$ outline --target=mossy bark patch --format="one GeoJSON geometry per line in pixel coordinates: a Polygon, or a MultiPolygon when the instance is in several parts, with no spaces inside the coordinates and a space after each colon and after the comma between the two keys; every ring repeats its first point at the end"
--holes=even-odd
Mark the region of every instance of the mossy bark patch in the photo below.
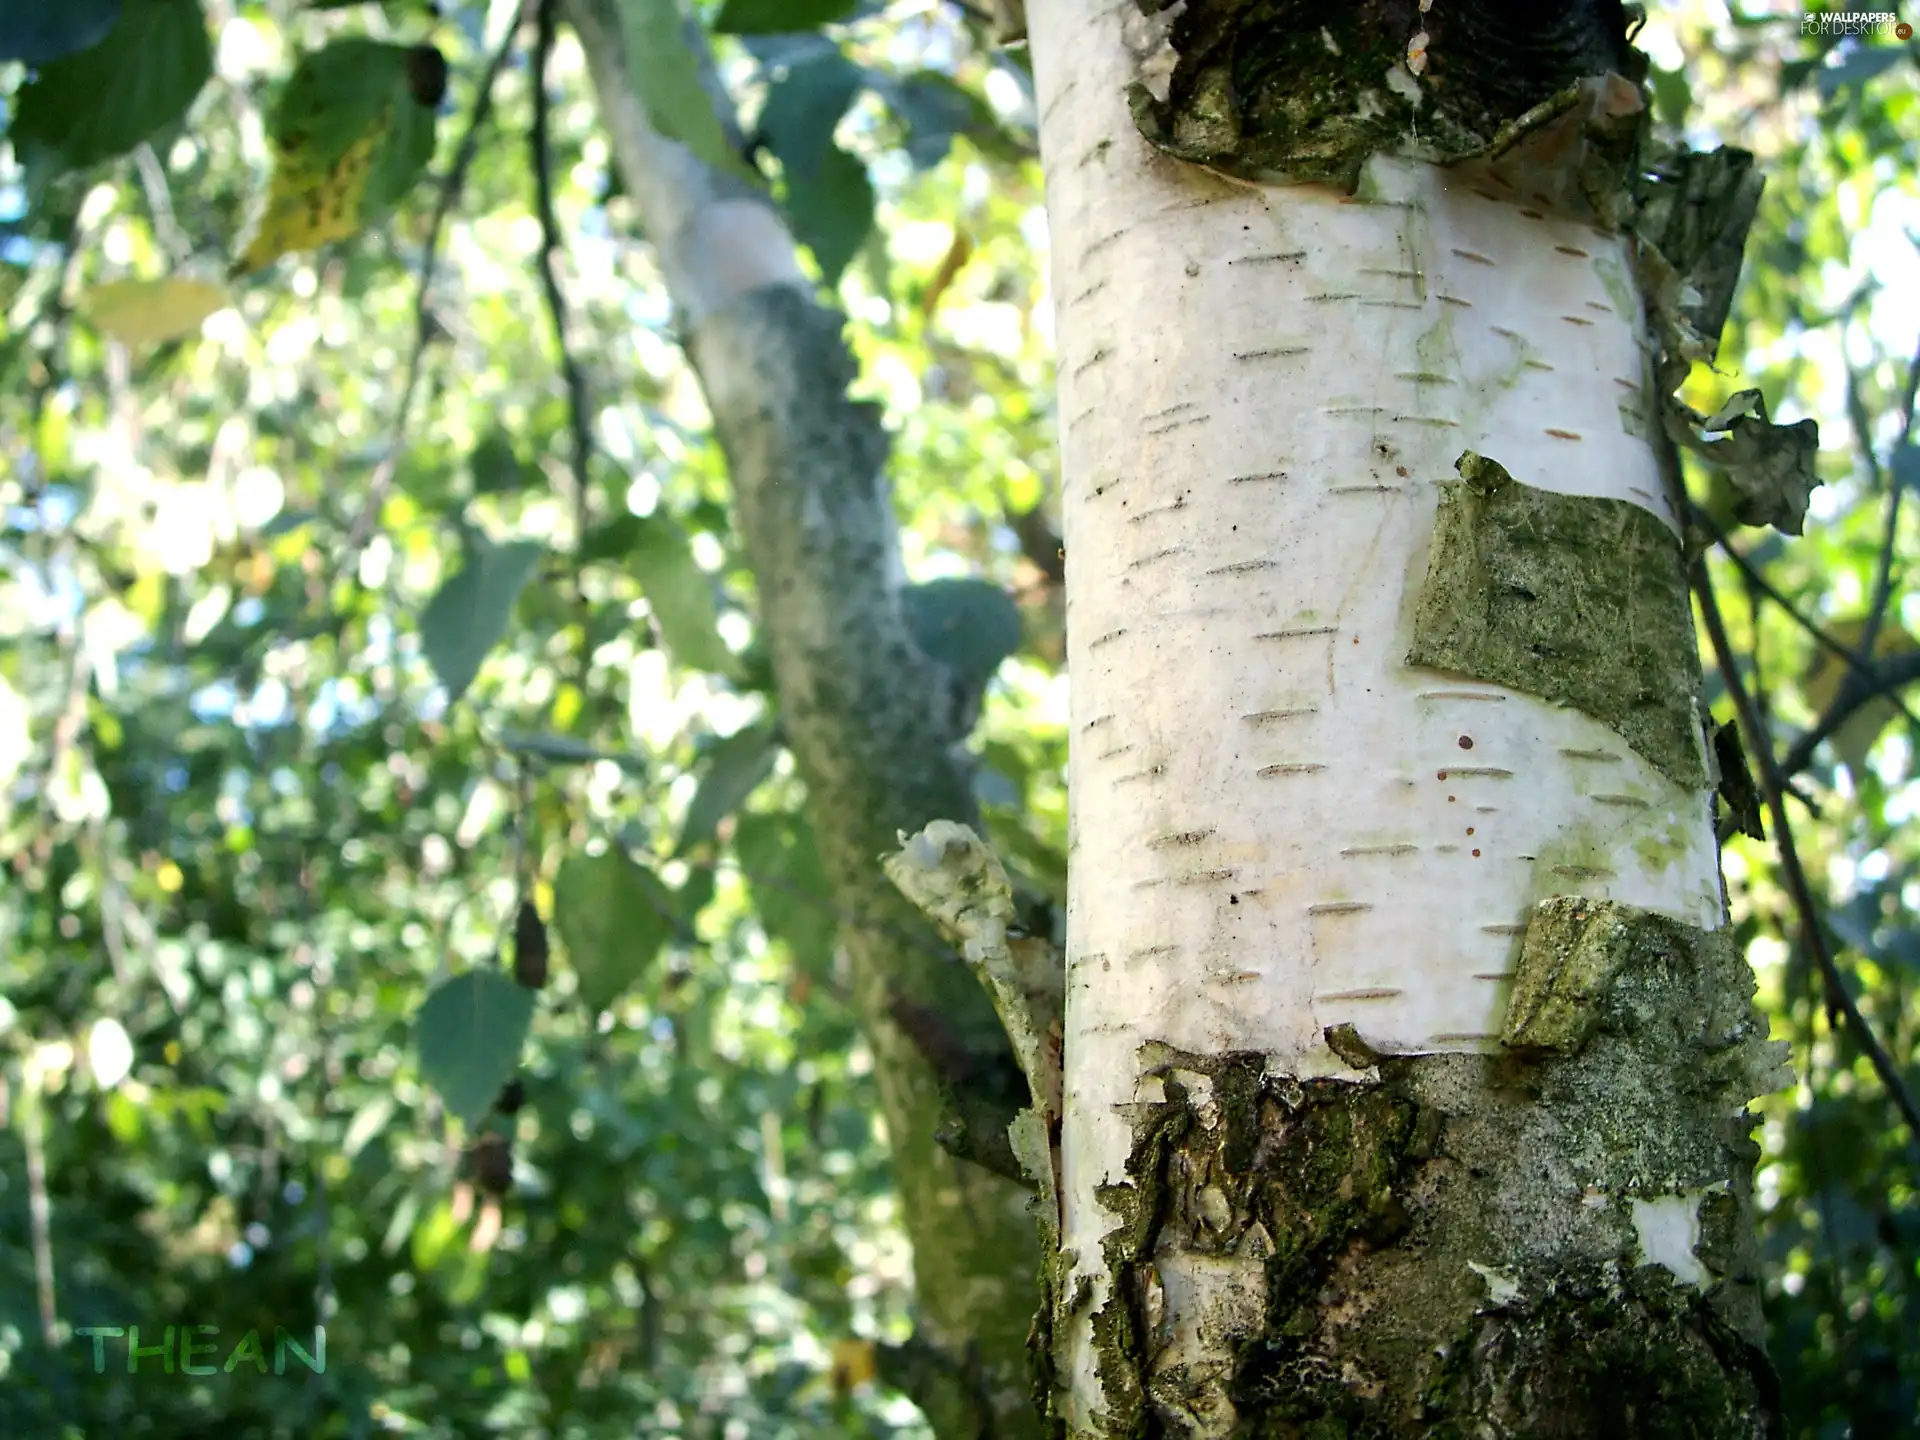
{"type": "Polygon", "coordinates": [[[1616,903],[1563,894],[1541,902],[1530,915],[1514,977],[1502,1039],[1509,1048],[1577,1053],[1602,1018],[1617,976],[1629,965],[1695,965],[1691,949],[1692,930],[1655,915],[1616,903]]]}
{"type": "Polygon", "coordinates": [[[1424,1433],[1432,1440],[1476,1440],[1483,1436],[1552,1436],[1559,1440],[1762,1440],[1776,1434],[1777,1383],[1764,1352],[1707,1306],[1652,1267],[1630,1270],[1596,1264],[1557,1274],[1550,1287],[1534,1288],[1532,1301],[1473,1317],[1448,1348],[1451,1360],[1423,1398],[1437,1422],[1424,1433]]]}
{"type": "Polygon", "coordinates": [[[1710,783],[1697,704],[1701,681],[1681,546],[1659,518],[1629,501],[1555,494],[1520,483],[1494,461],[1467,451],[1456,465],[1462,479],[1444,483],[1425,579],[1417,602],[1408,664],[1470,676],[1578,709],[1611,728],[1666,777],[1692,790],[1710,783]]]}
{"type": "MultiPolygon", "coordinates": [[[[1614,72],[1637,80],[1644,65],[1627,42],[1619,6],[1595,3],[1531,7],[1460,0],[1422,10],[1413,0],[1364,0],[1335,6],[1298,0],[1189,0],[1172,19],[1166,39],[1176,58],[1162,96],[1138,85],[1130,95],[1136,123],[1147,140],[1173,155],[1248,179],[1315,181],[1353,189],[1369,157],[1376,153],[1405,154],[1442,162],[1482,153],[1513,122],[1581,78],[1614,72]],[[1421,35],[1422,79],[1409,68],[1410,45],[1421,35]]],[[[1170,0],[1137,0],[1150,16],[1173,9],[1170,0]]]]}
{"type": "Polygon", "coordinates": [[[1135,1108],[1125,1182],[1100,1188],[1099,1202],[1118,1222],[1103,1244],[1113,1290],[1094,1318],[1095,1359],[1107,1404],[1103,1436],[1454,1437],[1770,1436],[1777,1402],[1765,1356],[1749,1221],[1753,1146],[1747,1102],[1780,1080],[1780,1058],[1752,1004],[1753,977],[1728,933],[1693,929],[1647,910],[1558,896],[1540,906],[1535,941],[1543,955],[1577,951],[1577,960],[1542,966],[1536,1034],[1563,1042],[1500,1055],[1377,1056],[1371,1080],[1301,1079],[1274,1072],[1259,1053],[1193,1054],[1156,1046],[1141,1058],[1160,1092],[1135,1108]],[[1691,1208],[1699,1231],[1677,1264],[1648,1260],[1640,1218],[1656,1206],[1691,1208]]]}

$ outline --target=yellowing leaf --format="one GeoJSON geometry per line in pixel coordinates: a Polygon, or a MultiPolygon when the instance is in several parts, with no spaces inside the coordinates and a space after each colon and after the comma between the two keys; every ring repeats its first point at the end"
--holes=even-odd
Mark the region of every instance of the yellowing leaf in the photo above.
{"type": "Polygon", "coordinates": [[[83,297],[81,309],[94,328],[109,338],[131,347],[161,343],[194,334],[209,316],[228,306],[230,298],[222,286],[209,281],[180,277],[155,280],[117,280],[94,286],[83,297]]]}
{"type": "MultiPolygon", "coordinates": [[[[1834,751],[1853,774],[1859,775],[1878,736],[1899,713],[1892,701],[1877,695],[1858,708],[1830,738],[1834,751]]],[[[1830,650],[1817,649],[1804,677],[1805,694],[1818,713],[1824,713],[1838,697],[1852,669],[1830,650]]],[[[1882,623],[1874,645],[1874,660],[1884,660],[1905,655],[1920,647],[1920,642],[1891,620],[1882,623]]],[[[1828,635],[1848,650],[1856,651],[1864,634],[1864,619],[1855,618],[1826,625],[1828,635]]]]}
{"type": "Polygon", "coordinates": [[[362,207],[375,154],[391,125],[392,105],[379,110],[373,126],[329,164],[315,166],[296,136],[276,145],[275,163],[268,190],[230,274],[237,277],[263,268],[284,256],[353,236],[360,229],[362,207]]]}
{"type": "Polygon", "coordinates": [[[843,1338],[833,1344],[830,1377],[835,1393],[843,1397],[861,1385],[873,1381],[877,1372],[875,1348],[871,1341],[857,1338],[843,1338]]]}
{"type": "Polygon", "coordinates": [[[270,185],[232,271],[236,275],[258,270],[282,256],[350,237],[403,199],[433,156],[436,125],[435,90],[444,86],[444,74],[424,73],[445,62],[431,46],[406,46],[358,36],[341,39],[303,55],[278,92],[266,121],[274,161],[270,185]]]}

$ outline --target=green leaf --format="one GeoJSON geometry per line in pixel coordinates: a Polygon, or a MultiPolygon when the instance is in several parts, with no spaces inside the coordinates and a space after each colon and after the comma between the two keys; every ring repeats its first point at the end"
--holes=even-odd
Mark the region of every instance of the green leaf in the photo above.
{"type": "Polygon", "coordinates": [[[713,838],[721,822],[739,809],[770,773],[779,752],[775,723],[770,721],[744,728],[716,743],[705,755],[704,772],[688,810],[675,854],[680,857],[713,838]]]}
{"type": "Polygon", "coordinates": [[[361,210],[364,218],[390,207],[405,195],[432,158],[437,111],[414,100],[408,85],[408,46],[353,36],[303,54],[276,96],[266,127],[275,145],[298,154],[300,165],[324,172],[382,121],[383,112],[391,111],[391,128],[381,142],[368,175],[361,210]]]}
{"type": "Polygon", "coordinates": [[[756,178],[729,142],[702,79],[701,68],[687,42],[678,0],[617,0],[625,49],[650,126],[665,137],[683,143],[703,162],[750,180],[756,178]]]}
{"type": "Polygon", "coordinates": [[[1906,61],[1908,56],[1904,46],[1854,49],[1837,65],[1824,67],[1817,72],[1818,91],[1824,101],[1845,90],[1863,85],[1880,74],[1906,61]]]}
{"type": "Polygon", "coordinates": [[[726,0],[712,26],[714,33],[741,35],[778,34],[810,29],[844,19],[857,8],[858,0],[726,0]]]}
{"type": "Polygon", "coordinates": [[[627,512],[589,527],[577,557],[583,563],[595,563],[626,559],[636,546],[645,523],[640,517],[627,512]]]}
{"type": "Polygon", "coordinates": [[[483,436],[470,454],[468,462],[475,492],[479,494],[516,492],[534,484],[540,479],[539,471],[521,459],[507,433],[496,426],[483,436]]]}
{"type": "Polygon", "coordinates": [[[874,196],[864,164],[832,143],[834,130],[868,80],[866,72],[845,59],[836,49],[824,48],[792,63],[773,81],[758,122],[759,131],[781,163],[786,182],[786,206],[797,236],[813,250],[829,285],[835,283],[873,226],[874,196]]]}
{"type": "Polygon", "coordinates": [[[360,1109],[351,1121],[341,1144],[341,1155],[350,1160],[355,1158],[366,1145],[387,1126],[397,1106],[391,1093],[381,1092],[360,1109]]]}
{"type": "Polygon", "coordinates": [[[421,1074],[438,1091],[450,1112],[470,1123],[486,1112],[500,1088],[515,1070],[530,1027],[535,997],[501,972],[475,969],[453,977],[436,986],[420,1007],[415,1020],[416,1046],[421,1074]]]}
{"type": "Polygon", "coordinates": [[[894,79],[876,81],[876,88],[908,132],[905,147],[915,168],[926,169],[943,160],[955,135],[967,135],[986,155],[1016,164],[1028,154],[1028,148],[1008,134],[985,101],[937,70],[922,70],[894,79]]]}
{"type": "Polygon", "coordinates": [[[910,630],[920,649],[966,678],[981,685],[991,678],[1001,662],[1017,650],[1023,633],[1018,607],[1005,591],[987,581],[975,578],[952,578],[907,587],[901,594],[910,630]]]}
{"type": "Polygon", "coordinates": [[[1657,118],[1661,124],[1677,130],[1683,125],[1691,103],[1691,88],[1684,69],[1665,70],[1653,65],[1649,70],[1648,80],[1653,93],[1657,118]]]}
{"type": "Polygon", "coordinates": [[[632,773],[640,773],[645,769],[639,756],[606,750],[565,736],[524,732],[504,728],[498,735],[500,745],[510,752],[534,755],[547,760],[564,764],[596,763],[609,760],[632,773]]]}
{"type": "Polygon", "coordinates": [[[122,11],[122,0],[9,0],[0,10],[0,60],[14,59],[33,66],[42,66],[70,54],[92,48],[108,35],[122,11]]]}
{"type": "Polygon", "coordinates": [[[481,536],[469,542],[466,563],[460,571],[445,581],[421,614],[419,625],[423,647],[436,675],[447,690],[449,705],[460,699],[476,675],[484,658],[506,630],[516,599],[542,557],[542,547],[534,541],[514,541],[497,545],[481,536]]]}
{"type": "Polygon", "coordinates": [[[867,81],[866,73],[834,48],[826,47],[786,66],[771,84],[756,127],[785,170],[790,182],[817,174],[832,149],[835,129],[867,81]]]}
{"type": "Polygon", "coordinates": [[[337,160],[378,122],[381,111],[406,87],[405,47],[353,36],[302,55],[276,93],[266,119],[267,136],[274,144],[298,151],[304,163],[323,168],[337,160]]]}
{"type": "Polygon", "coordinates": [[[97,45],[44,66],[33,81],[20,88],[9,135],[19,153],[37,152],[62,168],[79,168],[124,154],[185,114],[211,74],[212,54],[204,17],[195,0],[129,0],[110,32],[97,45]]]}
{"type": "Polygon", "coordinates": [[[315,523],[321,518],[316,510],[294,508],[281,510],[259,528],[262,537],[275,538],[287,534],[304,526],[315,523]]]}
{"type": "Polygon", "coordinates": [[[587,1006],[595,1014],[607,1007],[650,965],[658,951],[678,930],[672,892],[650,871],[620,852],[611,850],[596,856],[575,854],[564,860],[554,882],[553,926],[563,942],[587,1006]]]}
{"type": "Polygon", "coordinates": [[[741,814],[735,829],[732,847],[749,882],[755,909],[767,934],[786,942],[802,970],[817,977],[830,971],[838,919],[811,829],[802,815],[782,814],[741,814]]]}
{"type": "Polygon", "coordinates": [[[835,146],[813,176],[806,178],[789,177],[787,208],[796,236],[811,248],[828,286],[836,285],[848,262],[858,253],[874,222],[875,196],[863,162],[835,146]]]}
{"type": "Polygon", "coordinates": [[[632,545],[633,565],[664,642],[678,663],[697,670],[733,674],[738,663],[719,635],[713,577],[696,563],[685,531],[671,517],[659,512],[644,521],[632,545]]]}
{"type": "Polygon", "coordinates": [[[436,146],[438,113],[435,107],[419,103],[409,94],[397,100],[391,135],[370,173],[362,213],[363,220],[373,218],[404,200],[431,163],[436,146]]]}

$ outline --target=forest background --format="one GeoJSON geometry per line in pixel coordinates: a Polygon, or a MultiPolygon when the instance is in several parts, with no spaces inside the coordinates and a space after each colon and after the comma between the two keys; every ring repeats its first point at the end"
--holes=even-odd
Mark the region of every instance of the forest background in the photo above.
{"type": "MultiPolygon", "coordinates": [[[[64,61],[26,18],[0,23],[0,315],[0,1434],[919,1436],[924,1424],[895,1384],[912,1336],[910,1269],[868,1052],[854,1024],[829,896],[753,629],[754,583],[734,545],[726,470],[608,149],[580,48],[548,8],[81,0],[58,23],[98,32],[64,61]],[[325,1374],[195,1376],[96,1360],[81,1327],[218,1326],[217,1366],[248,1329],[310,1338],[327,1327],[325,1374]],[[526,906],[554,922],[545,988],[476,979],[546,962],[526,906]],[[329,115],[356,163],[310,163],[329,115]]],[[[1920,323],[1920,96],[1912,38],[1808,27],[1797,8],[1661,5],[1642,34],[1659,120],[1697,146],[1744,145],[1768,177],[1720,368],[1822,427],[1821,476],[1804,537],[1734,535],[1710,556],[1741,665],[1787,780],[1804,897],[1765,840],[1728,840],[1731,909],[1796,1084],[1765,1100],[1759,1185],[1772,1347],[1796,1436],[1920,1434],[1920,1147],[1901,1112],[1920,1085],[1920,824],[1914,414],[1920,323]]],[[[1065,717],[1046,227],[1025,62],[962,5],[731,1],[699,12],[750,139],[740,163],[770,178],[815,269],[846,310],[862,395],[884,407],[915,631],[931,654],[985,677],[973,785],[993,841],[1036,894],[1063,895],[1065,717]]],[[[654,62],[664,94],[685,51],[667,24],[654,62]]],[[[1709,655],[1709,699],[1728,718],[1727,686],[1709,655]]]]}

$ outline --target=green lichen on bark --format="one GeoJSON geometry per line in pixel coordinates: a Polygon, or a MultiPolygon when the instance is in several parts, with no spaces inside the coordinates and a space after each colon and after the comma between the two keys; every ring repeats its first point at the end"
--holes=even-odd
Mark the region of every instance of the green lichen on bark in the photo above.
{"type": "Polygon", "coordinates": [[[1513,977],[1502,1041],[1511,1048],[1577,1054],[1602,1018],[1602,1008],[1620,972],[1630,964],[1692,963],[1689,940],[1682,927],[1631,907],[1562,894],[1542,902],[1532,910],[1513,977]]]}
{"type": "Polygon", "coordinates": [[[1701,681],[1680,546],[1660,520],[1638,505],[1616,500],[1555,494],[1519,483],[1496,462],[1467,451],[1456,464],[1461,480],[1443,483],[1427,571],[1414,613],[1414,635],[1406,663],[1482,679],[1581,710],[1615,730],[1647,761],[1679,785],[1696,790],[1709,782],[1697,701],[1701,681]]]}

